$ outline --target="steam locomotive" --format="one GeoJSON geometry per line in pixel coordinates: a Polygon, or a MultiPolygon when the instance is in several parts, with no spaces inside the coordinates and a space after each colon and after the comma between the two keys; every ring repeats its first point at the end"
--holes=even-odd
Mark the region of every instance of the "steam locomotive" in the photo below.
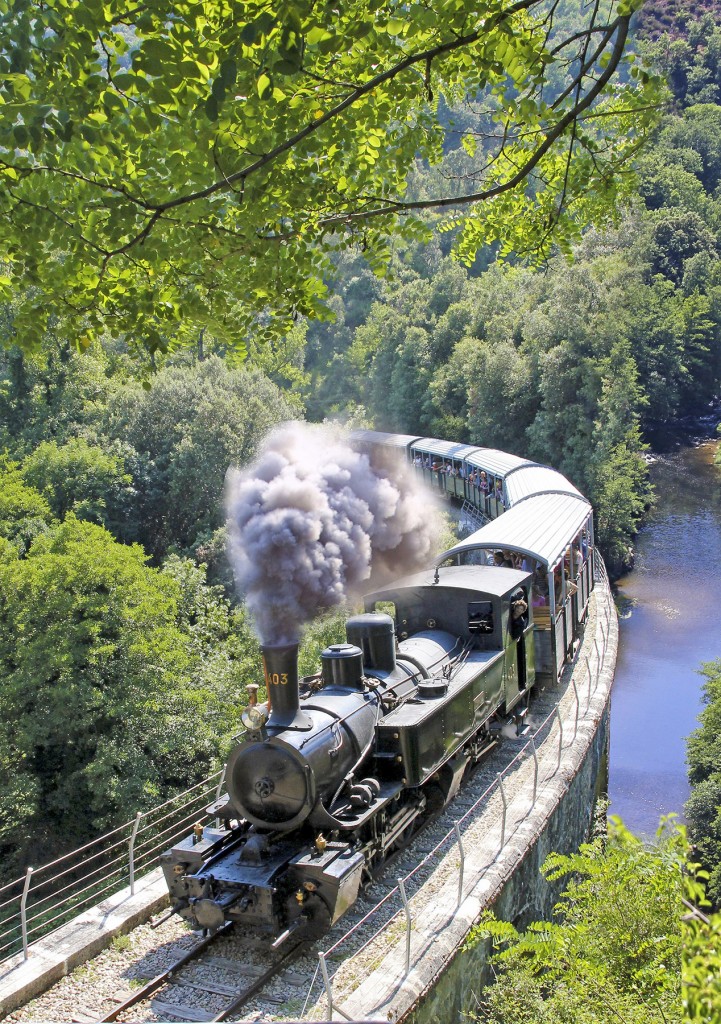
{"type": "Polygon", "coordinates": [[[202,827],[164,853],[161,859],[174,910],[195,928],[214,931],[227,921],[239,921],[274,938],[277,947],[291,936],[317,938],[352,905],[370,872],[414,833],[427,815],[452,800],[466,771],[494,743],[492,724],[504,715],[521,713],[535,680],[531,586],[532,572],[492,565],[456,565],[426,570],[395,582],[365,597],[365,611],[346,620],[346,642],[323,650],[318,674],[299,679],[296,644],[262,647],[268,703],[257,703],[257,686],[248,686],[250,703],[242,715],[247,731],[229,756],[226,773],[227,793],[209,810],[216,826],[202,827]]]}

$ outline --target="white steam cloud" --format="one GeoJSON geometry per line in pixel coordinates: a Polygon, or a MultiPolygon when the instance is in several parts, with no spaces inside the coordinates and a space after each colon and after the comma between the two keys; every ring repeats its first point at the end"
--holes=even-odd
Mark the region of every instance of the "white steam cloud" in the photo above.
{"type": "Polygon", "coordinates": [[[244,593],[262,642],[278,644],[298,641],[304,625],[325,610],[343,604],[372,579],[373,585],[427,565],[434,551],[440,523],[433,499],[402,461],[389,452],[360,453],[348,445],[339,429],[290,422],[270,434],[258,459],[244,471],[228,474],[227,497],[231,561],[239,589],[244,593]]]}

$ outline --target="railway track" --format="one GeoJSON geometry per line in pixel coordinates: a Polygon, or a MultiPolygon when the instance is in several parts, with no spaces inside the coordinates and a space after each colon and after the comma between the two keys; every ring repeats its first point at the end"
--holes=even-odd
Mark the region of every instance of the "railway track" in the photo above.
{"type": "MultiPolygon", "coordinates": [[[[297,956],[305,944],[300,943],[287,947],[283,953],[273,953],[271,946],[258,943],[252,944],[253,951],[262,963],[248,963],[248,956],[241,960],[213,955],[216,944],[235,927],[229,922],[215,934],[204,938],[169,967],[141,987],[105,1000],[98,1010],[82,1009],[72,1017],[74,1024],[104,1024],[108,1022],[132,1024],[151,1015],[162,1020],[196,1022],[217,1022],[226,1020],[281,974],[297,956]]],[[[295,983],[301,986],[306,984],[306,978],[298,976],[295,983]]],[[[291,975],[285,983],[294,983],[291,975]]]]}

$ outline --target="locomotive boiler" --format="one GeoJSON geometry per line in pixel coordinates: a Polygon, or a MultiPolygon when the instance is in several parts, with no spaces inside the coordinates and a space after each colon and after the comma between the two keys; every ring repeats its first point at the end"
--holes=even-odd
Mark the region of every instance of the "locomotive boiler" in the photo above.
{"type": "Polygon", "coordinates": [[[535,680],[530,592],[531,573],[503,567],[466,565],[427,570],[395,582],[367,596],[364,612],[346,620],[346,641],[322,651],[317,675],[298,678],[296,644],[262,647],[267,703],[256,703],[257,684],[249,684],[250,703],[242,715],[247,731],[229,755],[225,779],[227,791],[209,810],[217,825],[197,829],[161,857],[174,910],[197,928],[214,931],[226,921],[240,921],[283,942],[290,934],[311,937],[321,934],[352,905],[371,870],[418,829],[424,817],[453,798],[466,771],[490,745],[492,721],[521,707],[535,680]]]}

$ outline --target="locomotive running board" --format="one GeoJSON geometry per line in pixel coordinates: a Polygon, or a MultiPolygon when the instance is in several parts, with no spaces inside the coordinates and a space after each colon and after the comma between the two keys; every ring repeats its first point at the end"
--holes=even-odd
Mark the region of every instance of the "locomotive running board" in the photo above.
{"type": "Polygon", "coordinates": [[[357,810],[349,808],[344,809],[341,816],[334,815],[329,812],[320,804],[315,807],[308,820],[313,825],[320,828],[334,828],[347,831],[359,828],[387,804],[401,793],[404,787],[401,781],[381,782],[379,792],[367,808],[357,810]]]}

